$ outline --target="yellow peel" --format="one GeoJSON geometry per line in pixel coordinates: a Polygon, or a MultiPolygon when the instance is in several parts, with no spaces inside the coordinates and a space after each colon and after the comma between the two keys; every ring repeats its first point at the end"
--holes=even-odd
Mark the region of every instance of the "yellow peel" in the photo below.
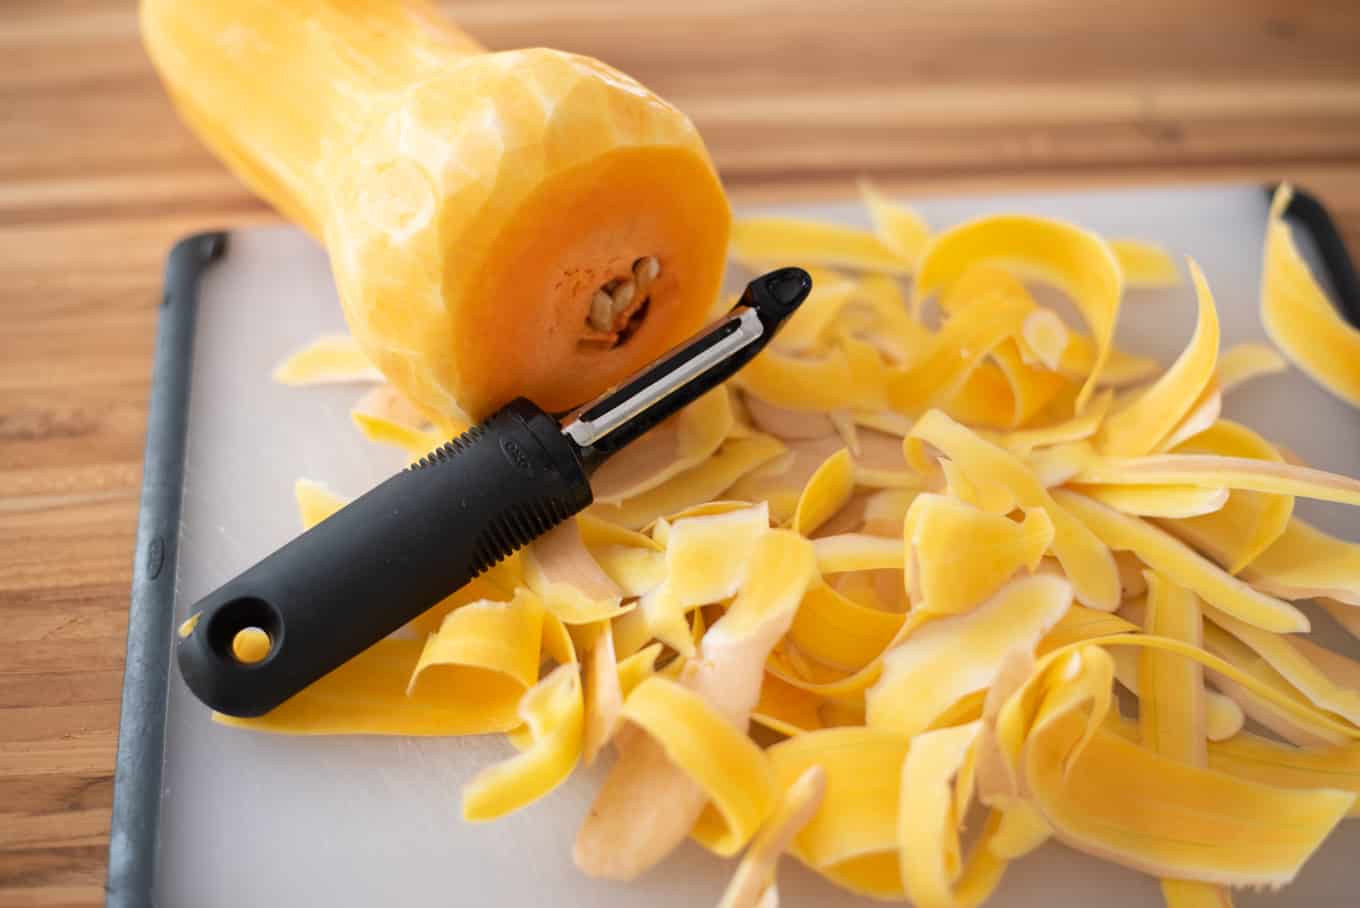
{"type": "MultiPolygon", "coordinates": [[[[1232,492],[1224,506],[1212,515],[1177,521],[1168,528],[1218,560],[1232,573],[1239,574],[1284,533],[1291,518],[1294,504],[1292,496],[1240,490],[1232,492]]],[[[1221,419],[1209,429],[1195,436],[1177,448],[1178,452],[1206,451],[1211,453],[1246,457],[1283,463],[1283,459],[1274,446],[1245,426],[1221,419]]]]}
{"type": "Polygon", "coordinates": [[[714,454],[701,464],[670,479],[658,486],[618,505],[593,505],[592,514],[631,529],[641,528],[657,518],[716,498],[743,476],[783,452],[784,446],[769,436],[755,435],[751,437],[727,440],[714,454]]]}
{"type": "Polygon", "coordinates": [[[806,535],[810,535],[844,506],[850,497],[855,485],[855,470],[849,449],[842,449],[824,462],[809,480],[798,501],[793,520],[793,530],[806,535]]]}
{"type": "Polygon", "coordinates": [[[418,459],[428,454],[447,439],[437,431],[419,429],[387,418],[359,411],[351,411],[351,419],[363,435],[371,441],[398,447],[405,451],[412,460],[418,459]]]}
{"type": "Polygon", "coordinates": [[[1136,456],[1148,453],[1171,434],[1179,421],[1192,411],[1195,401],[1213,379],[1219,343],[1219,326],[1214,300],[1199,266],[1192,260],[1189,264],[1198,299],[1198,320],[1191,340],[1176,362],[1151,386],[1126,407],[1118,409],[1107,418],[1097,436],[1097,447],[1107,455],[1136,456]]]}
{"type": "Polygon", "coordinates": [[[777,904],[778,898],[775,886],[775,869],[779,856],[788,849],[794,838],[820,807],[826,788],[826,774],[819,766],[811,766],[783,792],[773,812],[749,847],[719,903],[718,908],[758,908],[777,904]]]}
{"type": "Polygon", "coordinates": [[[1152,485],[1140,486],[1076,483],[1071,488],[1090,498],[1125,514],[1145,517],[1188,518],[1211,514],[1220,511],[1229,500],[1229,491],[1223,488],[1206,488],[1182,485],[1152,485]]]}
{"type": "Polygon", "coordinates": [[[529,747],[508,760],[483,769],[463,789],[463,818],[470,821],[492,820],[522,808],[547,794],[563,782],[575,767],[581,752],[583,725],[582,693],[578,665],[560,665],[524,694],[517,710],[532,738],[529,747]]]}
{"type": "Polygon", "coordinates": [[[1067,328],[1058,315],[1051,310],[1044,308],[1039,308],[1029,314],[1024,320],[1021,331],[1021,337],[1023,341],[1022,353],[1026,352],[1051,371],[1057,371],[1061,362],[1062,353],[1067,348],[1069,337],[1067,328]]]}
{"type": "Polygon", "coordinates": [[[1186,484],[1210,488],[1229,488],[1316,499],[1360,507],[1360,480],[1288,463],[1257,460],[1250,458],[1195,454],[1165,454],[1138,458],[1094,460],[1078,474],[1080,482],[1144,485],[1186,484]]]}
{"type": "MultiPolygon", "coordinates": [[[[1206,703],[1202,665],[1164,651],[1145,649],[1139,655],[1140,698],[1139,717],[1142,744],[1157,753],[1177,761],[1201,767],[1206,766],[1206,703]]],[[[1177,639],[1197,648],[1202,645],[1202,618],[1198,600],[1190,591],[1172,584],[1154,572],[1147,572],[1148,591],[1145,626],[1146,632],[1177,639]]]]}
{"type": "Polygon", "coordinates": [[[526,689],[538,680],[539,644],[542,635],[543,607],[538,597],[526,590],[520,590],[510,602],[478,601],[457,609],[445,617],[438,631],[428,638],[410,678],[407,694],[414,694],[430,681],[430,675],[441,676],[474,673],[497,672],[526,689]]]}
{"type": "Polygon", "coordinates": [[[1293,606],[1260,592],[1222,570],[1165,532],[1138,518],[1122,514],[1079,494],[1066,490],[1054,490],[1055,500],[1077,517],[1110,548],[1132,551],[1149,566],[1177,584],[1191,590],[1221,610],[1261,628],[1280,633],[1307,631],[1309,627],[1307,618],[1293,606]]]}
{"type": "Polygon", "coordinates": [[[617,663],[611,623],[602,622],[593,633],[594,639],[585,657],[583,683],[584,721],[581,738],[581,754],[584,765],[591,766],[600,751],[613,735],[617,727],[625,695],[620,678],[621,669],[617,663]]]}
{"type": "Polygon", "coordinates": [[[905,516],[914,500],[920,493],[918,489],[898,488],[886,488],[872,494],[866,502],[863,531],[871,535],[896,536],[901,532],[905,516]]]}
{"type": "Polygon", "coordinates": [[[1034,312],[1034,302],[1016,281],[1013,289],[1003,286],[983,295],[973,297],[950,313],[940,331],[932,337],[927,351],[906,369],[893,377],[890,398],[894,408],[907,412],[919,412],[950,400],[991,350],[1020,331],[1028,313],[1034,312]]]}
{"type": "Polygon", "coordinates": [[[904,640],[885,654],[881,676],[866,696],[867,725],[893,730],[909,737],[923,731],[960,697],[990,687],[1007,653],[1018,647],[1032,648],[1061,617],[1071,602],[1071,586],[1060,578],[1037,575],[1012,582],[970,613],[931,620],[910,631],[904,640]]]}
{"type": "Polygon", "coordinates": [[[1254,586],[1269,593],[1289,599],[1301,599],[1325,596],[1350,605],[1360,605],[1360,545],[1344,541],[1323,532],[1296,518],[1290,520],[1283,534],[1247,567],[1246,575],[1254,586]]]}
{"type": "MultiPolygon", "coordinates": [[[[1203,731],[1206,738],[1211,741],[1228,739],[1242,731],[1246,718],[1244,710],[1234,699],[1218,692],[1206,689],[1203,693],[1204,703],[1204,714],[1203,731]]],[[[1140,664],[1140,654],[1121,647],[1115,647],[1109,652],[1114,662],[1116,680],[1133,694],[1141,697],[1144,692],[1140,664]]]]}
{"type": "Polygon", "coordinates": [[[797,357],[767,348],[746,365],[733,380],[745,391],[768,402],[785,408],[825,411],[841,408],[867,409],[878,405],[881,395],[876,389],[868,388],[857,377],[843,342],[817,357],[797,357]]]}
{"type": "Polygon", "coordinates": [[[1264,344],[1246,342],[1235,345],[1220,354],[1217,366],[1217,377],[1221,392],[1225,395],[1246,382],[1261,376],[1281,373],[1288,368],[1286,361],[1274,348],[1264,344]]]}
{"type": "Polygon", "coordinates": [[[1360,610],[1346,603],[1328,598],[1318,598],[1318,604],[1332,616],[1335,621],[1354,637],[1360,638],[1360,610]]]}
{"type": "Polygon", "coordinates": [[[565,623],[576,625],[608,620],[632,608],[622,604],[623,591],[600,566],[584,543],[579,525],[575,519],[569,519],[541,536],[524,549],[522,554],[525,582],[540,598],[547,609],[565,623]]]}
{"type": "MultiPolygon", "coordinates": [[[[1251,734],[1242,734],[1232,739],[1208,744],[1207,760],[1211,768],[1242,778],[1282,788],[1311,789],[1333,789],[1360,793],[1360,745],[1355,744],[1327,747],[1297,748],[1251,734]]],[[[1354,805],[1349,816],[1360,815],[1354,805]]]]}
{"type": "Polygon", "coordinates": [[[732,855],[747,843],[772,810],[775,794],[769,765],[762,751],[741,730],[734,728],[697,694],[674,682],[653,676],[639,684],[624,702],[623,715],[660,743],[669,759],[701,786],[711,804],[699,818],[694,832],[703,844],[721,855],[732,855]]]}
{"type": "Polygon", "coordinates": [[[1328,652],[1305,640],[1293,640],[1266,632],[1225,614],[1212,611],[1208,613],[1214,622],[1252,649],[1293,686],[1317,706],[1342,716],[1360,728],[1360,665],[1338,654],[1328,652]]]}
{"type": "Polygon", "coordinates": [[[640,683],[655,672],[655,663],[662,650],[661,643],[654,643],[617,662],[618,680],[621,694],[625,698],[640,683]]]}
{"type": "Polygon", "coordinates": [[[917,294],[946,293],[969,269],[986,264],[1001,265],[1025,277],[1052,283],[1069,294],[1093,333],[1096,349],[1091,371],[1077,398],[1077,410],[1084,408],[1109,354],[1123,286],[1120,265],[1106,243],[1096,235],[1061,221],[1030,217],[1003,215],[980,218],[944,232],[933,240],[922,257],[916,281],[917,294]]]}
{"type": "Polygon", "coordinates": [[[897,823],[901,769],[909,744],[901,735],[866,727],[848,727],[809,732],[773,745],[767,752],[777,787],[787,787],[812,766],[820,766],[826,773],[826,792],[820,807],[795,839],[791,851],[805,863],[852,891],[884,898],[901,898],[903,893],[898,860],[897,823]]]}
{"type": "Polygon", "coordinates": [[[823,725],[819,709],[823,701],[820,697],[790,685],[779,678],[767,674],[762,682],[760,696],[752,714],[752,721],[762,726],[785,736],[791,736],[820,729],[823,725]]]}
{"type": "MultiPolygon", "coordinates": [[[[1098,387],[1122,387],[1140,382],[1156,374],[1161,368],[1161,364],[1155,359],[1130,354],[1112,346],[1096,381],[1098,387]]],[[[1097,344],[1090,336],[1069,330],[1068,344],[1063,352],[1059,367],[1061,374],[1069,379],[1082,380],[1091,374],[1100,351],[1097,344]]]]}
{"type": "Polygon", "coordinates": [[[275,369],[273,376],[275,381],[283,384],[297,386],[325,384],[382,382],[383,376],[362,352],[354,338],[348,335],[322,336],[292,354],[275,369]]]}
{"type": "Polygon", "coordinates": [[[943,615],[967,612],[996,591],[1020,569],[1034,570],[1054,539],[1054,527],[1046,511],[1041,508],[1027,510],[1023,524],[939,495],[923,494],[916,498],[906,518],[911,533],[904,542],[912,548],[922,601],[917,607],[926,613],[943,615]]]}
{"type": "Polygon", "coordinates": [[[861,179],[858,183],[860,194],[874,226],[874,233],[883,244],[910,266],[917,262],[930,240],[930,230],[922,217],[909,207],[891,201],[882,195],[869,181],[861,179]]]}
{"type": "Polygon", "coordinates": [[[749,559],[747,581],[728,610],[703,637],[696,659],[686,661],[677,679],[693,700],[662,687],[643,717],[627,707],[648,682],[641,682],[625,702],[625,714],[651,732],[624,749],[596,796],[595,803],[578,836],[573,856],[580,868],[594,876],[630,879],[661,860],[691,831],[704,845],[730,855],[761,820],[746,801],[763,784],[748,755],[751,750],[763,761],[760,750],[745,737],[747,722],[759,698],[765,660],[775,644],[786,632],[815,568],[811,548],[805,539],[787,531],[773,530],[763,533],[749,559]],[[721,746],[734,763],[730,779],[718,779],[727,768],[724,763],[703,764],[702,750],[710,746],[721,746]],[[706,734],[714,717],[730,730],[716,745],[686,739],[695,733],[706,734]],[[751,793],[743,795],[733,787],[747,786],[751,793]],[[715,800],[716,808],[705,811],[705,802],[715,800]]]}
{"type": "Polygon", "coordinates": [[[294,492],[303,528],[309,529],[324,520],[349,503],[349,499],[340,496],[326,488],[323,484],[308,479],[298,479],[295,483],[294,492]]]}
{"type": "MultiPolygon", "coordinates": [[[[1194,647],[1174,639],[1148,634],[1111,635],[1094,642],[1101,647],[1120,646],[1161,649],[1196,661],[1203,665],[1206,671],[1214,673],[1216,686],[1223,680],[1232,681],[1289,717],[1309,723],[1314,727],[1327,730],[1337,742],[1360,740],[1360,729],[1314,706],[1289,688],[1287,682],[1269,680],[1253,666],[1242,667],[1241,659],[1235,656],[1232,662],[1215,653],[1219,648],[1214,635],[1231,639],[1225,632],[1206,622],[1204,632],[1207,650],[1194,647]]],[[[1047,659],[1064,652],[1072,652],[1086,644],[1077,644],[1048,653],[1047,659]]]]}
{"type": "Polygon", "coordinates": [[[910,314],[898,281],[889,275],[877,274],[862,275],[857,287],[856,299],[864,303],[872,314],[874,330],[864,338],[878,344],[900,362],[913,360],[930,343],[930,332],[910,314]]]}
{"type": "Polygon", "coordinates": [[[815,411],[789,409],[775,405],[753,394],[744,394],[742,398],[747,411],[755,428],[785,441],[827,438],[836,431],[835,426],[827,414],[815,411]]]}
{"type": "Polygon", "coordinates": [[[902,768],[899,816],[900,863],[905,892],[912,903],[920,908],[956,908],[980,904],[997,886],[1006,863],[990,849],[990,841],[997,828],[998,818],[992,817],[965,865],[961,865],[958,833],[969,798],[960,805],[951,786],[951,780],[967,777],[968,760],[982,723],[975,723],[928,732],[914,738],[902,768]]]}
{"type": "Polygon", "coordinates": [[[1041,813],[1024,801],[1017,801],[1002,812],[998,827],[987,843],[989,850],[996,856],[1005,860],[1014,860],[1027,854],[1039,847],[1051,836],[1051,830],[1041,813]]]}
{"type": "Polygon", "coordinates": [[[742,218],[732,222],[731,245],[733,257],[754,268],[788,262],[904,274],[908,272],[911,264],[870,232],[832,223],[777,217],[742,218]]]}
{"type": "Polygon", "coordinates": [[[1191,407],[1189,412],[1164,440],[1157,445],[1155,450],[1159,453],[1175,448],[1187,440],[1212,427],[1221,415],[1223,398],[1213,378],[1191,407]]]}
{"type": "Polygon", "coordinates": [[[1310,710],[1308,699],[1264,659],[1244,643],[1215,624],[1209,622],[1204,629],[1205,645],[1209,651],[1226,660],[1240,675],[1226,674],[1208,666],[1208,675],[1218,689],[1239,704],[1246,716],[1282,738],[1302,746],[1343,743],[1351,737],[1351,726],[1337,720],[1330,714],[1310,710]]]}
{"type": "Polygon", "coordinates": [[[781,327],[779,332],[771,343],[777,349],[793,353],[819,349],[828,336],[830,329],[850,302],[856,290],[856,283],[847,278],[814,272],[812,291],[806,299],[781,327]]]}
{"type": "Polygon", "coordinates": [[[1117,571],[1108,547],[1083,523],[1068,513],[1049,493],[1032,473],[1013,455],[987,442],[938,411],[933,411],[920,419],[907,442],[909,461],[912,457],[911,443],[914,438],[929,443],[959,465],[975,481],[984,476],[1003,483],[1014,493],[1017,504],[1026,508],[1044,508],[1054,526],[1053,551],[1071,580],[1078,599],[1088,606],[1110,610],[1117,606],[1120,598],[1117,571]]]}
{"type": "Polygon", "coordinates": [[[673,477],[699,466],[729,437],[735,418],[729,390],[723,387],[709,392],[690,404],[686,408],[610,458],[590,478],[596,502],[616,504],[655,488],[673,477]]]}
{"type": "Polygon", "coordinates": [[[1182,283],[1174,258],[1164,249],[1156,244],[1130,239],[1111,239],[1107,242],[1120,264],[1126,287],[1138,289],[1156,289],[1176,287],[1182,283]]]}
{"type": "Polygon", "coordinates": [[[1086,440],[1094,436],[1111,405],[1114,396],[1108,391],[1101,391],[1096,394],[1081,413],[1068,419],[1040,428],[1028,429],[1007,433],[1002,440],[1005,447],[1017,455],[1025,455],[1038,448],[1086,440]]]}
{"type": "Polygon", "coordinates": [[[1023,761],[1014,769],[1056,835],[1072,847],[1160,876],[1231,885],[1279,885],[1289,881],[1353,803],[1354,794],[1323,790],[1302,792],[1269,787],[1167,759],[1134,744],[1098,725],[1109,708],[1110,659],[1096,647],[1086,646],[1080,650],[1057,651],[1043,662],[1030,680],[1009,699],[995,722],[1004,755],[1012,761],[1023,752],[1023,761]],[[1128,798],[1127,784],[1140,779],[1139,798],[1128,798]]]}
{"type": "MultiPolygon", "coordinates": [[[[1036,365],[1025,362],[1019,347],[1014,339],[1008,339],[992,350],[991,355],[996,367],[1009,385],[1009,391],[1012,410],[1008,421],[1003,423],[1004,428],[1009,429],[1030,423],[1034,418],[1060,396],[1072,388],[1071,382],[1063,376],[1036,365]]],[[[969,379],[980,379],[983,373],[977,372],[969,379]]],[[[959,402],[957,396],[950,406],[959,402]]],[[[1087,410],[1092,409],[1088,403],[1087,410]]]]}
{"type": "Polygon", "coordinates": [[[1138,630],[1138,626],[1118,615],[1087,608],[1078,604],[1073,604],[1039,641],[1036,650],[1036,655],[1044,655],[1056,649],[1075,643],[1093,640],[1098,637],[1125,634],[1138,630]]]}
{"type": "Polygon", "coordinates": [[[851,571],[865,571],[889,569],[901,569],[903,565],[903,546],[900,540],[850,533],[818,538],[813,543],[816,554],[818,570],[823,574],[833,574],[851,571]]]}
{"type": "Polygon", "coordinates": [[[816,583],[809,588],[800,604],[789,633],[789,638],[806,656],[828,667],[848,672],[858,671],[880,656],[902,626],[904,616],[859,604],[824,583],[816,583]]]}
{"type": "Polygon", "coordinates": [[[751,558],[769,526],[768,510],[763,506],[753,506],[724,513],[689,517],[677,520],[671,525],[665,556],[665,580],[642,599],[641,609],[654,636],[686,655],[692,655],[695,650],[683,617],[693,608],[723,600],[735,594],[748,574],[751,558]]]}
{"type": "Polygon", "coordinates": [[[1272,206],[1265,245],[1261,295],[1261,318],[1267,334],[1285,356],[1321,386],[1352,405],[1360,406],[1360,333],[1344,319],[1328,299],[1299,252],[1284,214],[1292,197],[1292,188],[1283,184],[1277,191],[1272,206]]]}
{"type": "MultiPolygon", "coordinates": [[[[243,664],[253,664],[263,661],[268,655],[272,647],[272,640],[269,634],[261,628],[255,627],[246,627],[236,632],[231,641],[232,656],[239,662],[243,664]]],[[[191,627],[189,633],[193,633],[191,627]]]]}
{"type": "Polygon", "coordinates": [[[521,723],[516,708],[525,687],[516,680],[497,673],[470,671],[464,676],[431,676],[409,697],[405,691],[421,653],[423,642],[409,639],[390,639],[381,641],[317,681],[264,716],[246,719],[214,713],[213,720],[224,725],[259,731],[299,735],[366,735],[443,736],[507,731],[521,723]]]}
{"type": "MultiPolygon", "coordinates": [[[[425,428],[431,424],[431,419],[393,385],[389,383],[384,383],[365,392],[354,405],[353,411],[366,413],[396,423],[419,429],[425,428]]],[[[459,434],[467,429],[466,425],[450,426],[454,431],[442,431],[447,436],[459,434]]]]}
{"type": "Polygon", "coordinates": [[[1031,452],[1025,459],[1025,463],[1045,488],[1050,488],[1064,484],[1080,473],[1095,456],[1091,445],[1083,440],[1048,447],[1031,452]]]}

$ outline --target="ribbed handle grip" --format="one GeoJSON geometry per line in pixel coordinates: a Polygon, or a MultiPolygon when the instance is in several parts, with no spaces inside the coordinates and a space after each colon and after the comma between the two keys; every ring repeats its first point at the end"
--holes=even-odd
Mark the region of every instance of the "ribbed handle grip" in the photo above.
{"type": "Polygon", "coordinates": [[[432,606],[501,559],[592,503],[591,490],[573,445],[561,434],[557,421],[528,401],[518,399],[463,435],[439,447],[410,468],[384,482],[195,605],[200,616],[191,633],[177,644],[180,671],[194,693],[214,710],[237,716],[260,716],[432,606]],[[255,626],[269,635],[268,655],[252,664],[237,660],[232,643],[240,631],[255,626]]]}

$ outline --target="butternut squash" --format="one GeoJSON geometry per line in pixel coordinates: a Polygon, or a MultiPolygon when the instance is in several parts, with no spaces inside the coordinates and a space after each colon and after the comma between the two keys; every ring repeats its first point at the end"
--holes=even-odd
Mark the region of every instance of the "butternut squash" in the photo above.
{"type": "Polygon", "coordinates": [[[431,415],[476,420],[520,393],[551,410],[566,409],[604,390],[700,327],[720,289],[730,222],[728,203],[704,146],[689,118],[627,76],[588,57],[544,48],[490,53],[419,0],[352,2],[326,0],[143,0],[140,19],[147,49],[183,119],[250,188],[325,244],[349,326],[365,354],[398,388],[431,415]]]}

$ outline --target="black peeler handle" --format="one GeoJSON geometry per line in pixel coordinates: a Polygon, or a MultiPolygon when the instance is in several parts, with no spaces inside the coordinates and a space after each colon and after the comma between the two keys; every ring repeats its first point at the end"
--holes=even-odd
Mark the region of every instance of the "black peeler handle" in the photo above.
{"type": "Polygon", "coordinates": [[[260,716],[427,609],[519,547],[588,506],[594,498],[575,445],[563,435],[556,419],[522,398],[365,494],[201,601],[198,621],[178,645],[178,667],[192,691],[211,708],[235,716],[260,716]],[[253,626],[268,634],[271,646],[263,660],[244,664],[232,654],[236,633],[253,626]]]}

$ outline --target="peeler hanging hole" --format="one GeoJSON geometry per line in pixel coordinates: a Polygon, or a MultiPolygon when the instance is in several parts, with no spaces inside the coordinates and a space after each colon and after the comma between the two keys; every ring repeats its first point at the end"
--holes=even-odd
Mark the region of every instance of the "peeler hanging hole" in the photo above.
{"type": "Polygon", "coordinates": [[[222,659],[246,667],[255,667],[268,661],[277,651],[283,636],[282,622],[277,610],[265,600],[254,597],[240,597],[223,603],[207,617],[207,630],[209,647],[222,659]]]}
{"type": "Polygon", "coordinates": [[[262,661],[268,656],[272,646],[272,640],[269,634],[261,628],[255,627],[247,627],[240,630],[234,635],[231,646],[233,657],[242,664],[254,664],[262,661]]]}

